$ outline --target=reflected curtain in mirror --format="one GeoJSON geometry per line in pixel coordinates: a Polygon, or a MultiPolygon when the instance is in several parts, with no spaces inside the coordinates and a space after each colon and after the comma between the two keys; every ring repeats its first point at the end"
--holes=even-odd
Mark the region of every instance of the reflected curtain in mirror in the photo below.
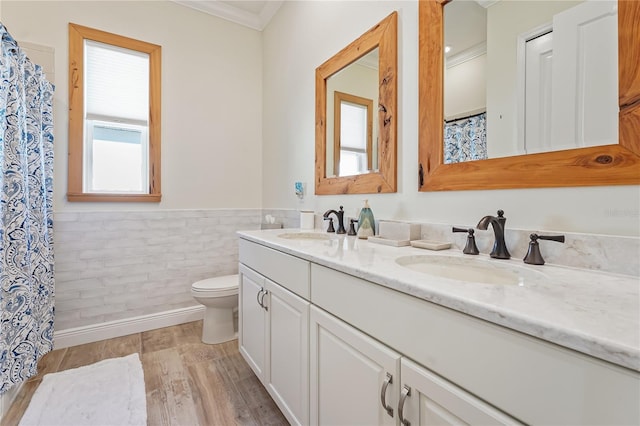
{"type": "Polygon", "coordinates": [[[445,121],[444,130],[444,160],[445,164],[456,163],[465,161],[482,160],[487,158],[486,127],[486,112],[472,116],[448,121],[445,121]]]}

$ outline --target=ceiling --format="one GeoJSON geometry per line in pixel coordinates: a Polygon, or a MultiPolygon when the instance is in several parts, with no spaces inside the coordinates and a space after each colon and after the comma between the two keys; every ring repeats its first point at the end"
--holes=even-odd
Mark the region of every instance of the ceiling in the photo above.
{"type": "MultiPolygon", "coordinates": [[[[483,42],[486,35],[486,9],[499,0],[482,0],[468,1],[458,0],[449,3],[445,9],[445,27],[447,43],[452,45],[454,49],[449,56],[459,53],[483,42]],[[458,31],[450,31],[454,28],[458,31]]],[[[265,28],[284,2],[283,0],[173,0],[174,2],[187,7],[261,31],[265,28]]]]}
{"type": "Polygon", "coordinates": [[[265,0],[261,1],[239,0],[173,0],[175,3],[201,11],[248,27],[259,31],[263,30],[281,6],[283,2],[282,0],[265,0]]]}
{"type": "Polygon", "coordinates": [[[444,9],[444,22],[445,44],[451,48],[445,55],[448,59],[458,55],[463,54],[472,50],[486,49],[487,19],[487,14],[486,5],[490,2],[484,1],[467,1],[455,0],[448,3],[444,9]]]}

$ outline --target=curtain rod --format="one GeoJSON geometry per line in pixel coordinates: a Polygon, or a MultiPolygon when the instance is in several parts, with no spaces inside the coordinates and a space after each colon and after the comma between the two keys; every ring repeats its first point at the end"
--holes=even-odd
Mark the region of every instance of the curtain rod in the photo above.
{"type": "Polygon", "coordinates": [[[451,119],[447,120],[444,120],[444,123],[448,123],[461,120],[467,119],[484,114],[487,112],[485,111],[477,113],[476,113],[469,115],[451,119]]]}

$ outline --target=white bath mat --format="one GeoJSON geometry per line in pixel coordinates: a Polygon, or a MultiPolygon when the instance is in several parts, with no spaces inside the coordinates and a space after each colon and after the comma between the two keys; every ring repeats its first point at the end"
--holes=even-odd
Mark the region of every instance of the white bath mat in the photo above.
{"type": "Polygon", "coordinates": [[[31,401],[20,422],[20,426],[79,426],[83,425],[102,426],[146,425],[147,413],[143,371],[139,357],[136,353],[125,357],[109,359],[86,366],[45,375],[33,396],[31,401]]]}

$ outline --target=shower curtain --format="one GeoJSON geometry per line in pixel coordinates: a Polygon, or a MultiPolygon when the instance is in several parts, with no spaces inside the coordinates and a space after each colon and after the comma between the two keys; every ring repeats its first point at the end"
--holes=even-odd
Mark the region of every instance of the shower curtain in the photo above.
{"type": "Polygon", "coordinates": [[[487,159],[486,128],[486,112],[468,117],[450,121],[445,123],[444,128],[444,163],[448,164],[474,160],[487,159]]]}
{"type": "Polygon", "coordinates": [[[53,85],[46,80],[40,67],[32,63],[1,23],[0,25],[1,45],[0,70],[0,299],[0,394],[37,373],[37,361],[53,348],[54,292],[52,196],[53,186],[53,120],[52,113],[53,85]]]}

